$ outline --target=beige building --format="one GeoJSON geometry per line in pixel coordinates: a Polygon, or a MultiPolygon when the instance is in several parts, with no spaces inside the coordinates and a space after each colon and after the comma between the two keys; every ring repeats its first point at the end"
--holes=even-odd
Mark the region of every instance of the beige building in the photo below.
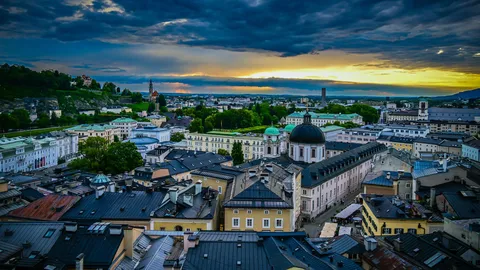
{"type": "Polygon", "coordinates": [[[167,120],[166,116],[160,115],[151,115],[147,117],[150,120],[151,124],[152,124],[158,127],[161,127],[162,123],[166,122],[167,120]]]}
{"type": "Polygon", "coordinates": [[[231,132],[221,132],[213,131],[205,134],[199,133],[191,133],[187,135],[187,149],[199,151],[216,152],[220,149],[225,149],[230,153],[232,150],[234,142],[241,142],[245,160],[249,160],[262,158],[264,154],[264,140],[262,135],[257,137],[255,136],[246,136],[239,133],[231,132]]]}
{"type": "Polygon", "coordinates": [[[120,140],[121,138],[120,128],[118,127],[106,124],[84,124],[65,129],[67,132],[78,135],[80,141],[85,140],[90,137],[100,137],[105,139],[110,142],[114,142],[114,137],[117,136],[120,140]]]}
{"type": "Polygon", "coordinates": [[[480,130],[480,123],[473,121],[450,121],[434,120],[429,121],[419,121],[413,122],[410,124],[419,125],[423,125],[429,127],[431,133],[446,132],[459,132],[468,134],[473,135],[477,134],[480,130]]]}
{"type": "Polygon", "coordinates": [[[450,155],[461,156],[462,150],[462,143],[458,142],[454,142],[445,140],[439,140],[428,138],[417,138],[413,144],[413,155],[418,158],[430,157],[435,154],[441,154],[446,153],[450,155]]]}
{"type": "Polygon", "coordinates": [[[410,121],[417,121],[418,119],[418,111],[416,110],[413,110],[409,111],[402,111],[388,112],[386,115],[386,119],[387,123],[397,122],[410,121]]]}

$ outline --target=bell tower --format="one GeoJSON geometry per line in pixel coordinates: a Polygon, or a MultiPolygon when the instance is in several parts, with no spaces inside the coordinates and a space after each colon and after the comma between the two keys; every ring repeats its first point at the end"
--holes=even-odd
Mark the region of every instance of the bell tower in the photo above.
{"type": "Polygon", "coordinates": [[[418,120],[428,120],[428,101],[425,99],[420,99],[419,103],[418,114],[418,120]]]}

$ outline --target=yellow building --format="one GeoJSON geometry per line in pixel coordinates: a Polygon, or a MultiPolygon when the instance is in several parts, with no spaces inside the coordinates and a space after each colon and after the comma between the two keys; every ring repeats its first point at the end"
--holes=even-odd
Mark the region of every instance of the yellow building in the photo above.
{"type": "Polygon", "coordinates": [[[264,143],[263,136],[248,136],[233,132],[221,132],[213,131],[205,134],[199,133],[190,133],[187,137],[187,146],[188,150],[216,152],[220,149],[224,149],[230,152],[232,151],[234,142],[239,142],[242,144],[242,148],[245,160],[249,160],[262,158],[264,154],[264,143]]]}
{"type": "Polygon", "coordinates": [[[267,164],[256,167],[251,167],[244,179],[237,179],[232,187],[230,193],[226,195],[224,206],[224,227],[226,231],[295,231],[297,218],[300,212],[299,206],[300,194],[299,190],[296,186],[300,186],[300,178],[298,174],[292,173],[275,164],[267,164]]]}
{"type": "Polygon", "coordinates": [[[377,142],[384,144],[389,147],[391,147],[399,151],[402,151],[413,152],[413,145],[415,138],[411,137],[407,137],[389,136],[385,136],[381,135],[377,140],[377,142]]]}
{"type": "Polygon", "coordinates": [[[427,234],[437,230],[443,230],[443,219],[435,215],[430,211],[426,209],[421,205],[416,203],[410,204],[401,200],[396,196],[385,196],[370,194],[362,194],[363,203],[362,218],[362,227],[364,235],[369,236],[386,236],[404,233],[423,234],[427,234]]]}
{"type": "Polygon", "coordinates": [[[80,140],[85,140],[90,137],[100,137],[105,139],[110,142],[113,142],[116,135],[120,140],[121,136],[121,131],[119,127],[111,125],[105,124],[83,124],[77,126],[65,129],[65,131],[73,134],[77,134],[80,140]]]}
{"type": "Polygon", "coordinates": [[[200,181],[203,187],[210,187],[218,192],[219,200],[222,204],[229,185],[231,185],[237,179],[242,179],[245,175],[244,171],[236,167],[226,166],[212,165],[191,172],[191,177],[194,183],[200,181]]]}
{"type": "Polygon", "coordinates": [[[150,225],[150,230],[171,231],[188,231],[211,230],[218,230],[218,213],[219,211],[218,192],[210,188],[202,188],[202,182],[188,185],[177,185],[169,188],[168,192],[161,204],[156,210],[152,211],[150,225]]]}

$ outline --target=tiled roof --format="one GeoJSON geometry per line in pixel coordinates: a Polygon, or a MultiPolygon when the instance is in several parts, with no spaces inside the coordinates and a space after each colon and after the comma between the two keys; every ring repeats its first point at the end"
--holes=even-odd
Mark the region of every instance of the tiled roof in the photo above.
{"type": "Polygon", "coordinates": [[[124,238],[123,232],[119,235],[111,235],[108,228],[102,233],[92,233],[87,227],[79,226],[77,231],[73,233],[64,231],[51,249],[48,255],[49,260],[58,261],[63,262],[69,269],[75,266],[76,257],[82,252],[84,255],[84,267],[87,269],[96,269],[100,268],[107,269],[109,268],[124,238]]]}
{"type": "Polygon", "coordinates": [[[263,183],[260,182],[262,181],[258,181],[253,184],[235,196],[230,200],[224,203],[224,207],[256,208],[293,208],[293,206],[288,203],[271,190],[263,183]]]}
{"type": "Polygon", "coordinates": [[[62,220],[83,221],[87,222],[98,221],[103,219],[114,220],[150,220],[150,213],[156,208],[160,206],[165,196],[165,192],[153,192],[151,193],[135,191],[121,193],[105,192],[98,200],[94,194],[84,197],[73,207],[66,213],[62,216],[62,220]]]}
{"type": "Polygon", "coordinates": [[[411,174],[406,172],[404,173],[399,174],[399,172],[395,171],[383,171],[376,177],[370,180],[364,182],[361,184],[370,185],[385,186],[389,187],[393,187],[393,181],[396,180],[412,180],[412,176],[411,174]],[[390,179],[388,179],[387,174],[390,173],[390,179]]]}
{"type": "Polygon", "coordinates": [[[52,195],[48,195],[33,202],[24,207],[14,210],[9,213],[10,216],[18,218],[35,220],[54,221],[58,221],[64,213],[68,211],[80,198],[76,196],[52,195]]]}
{"type": "Polygon", "coordinates": [[[32,251],[37,251],[44,255],[48,253],[60,235],[63,227],[63,223],[55,222],[0,222],[0,240],[7,243],[18,246],[21,246],[28,241],[30,245],[23,246],[23,250],[22,253],[24,257],[28,257],[32,251]],[[45,237],[50,229],[52,233],[50,237],[45,237]],[[11,232],[11,235],[5,231],[11,232]]]}
{"type": "Polygon", "coordinates": [[[15,189],[9,189],[9,190],[4,192],[0,192],[0,200],[3,200],[14,197],[18,197],[21,196],[21,192],[15,189]]]}
{"type": "Polygon", "coordinates": [[[387,149],[385,145],[375,142],[371,142],[325,160],[315,163],[309,166],[302,171],[302,187],[315,187],[343,173],[348,170],[353,168],[373,157],[376,154],[384,151],[387,149]]]}
{"type": "Polygon", "coordinates": [[[350,143],[344,142],[326,141],[325,145],[325,149],[328,150],[336,150],[345,151],[350,150],[361,146],[364,144],[350,143]]]}
{"type": "Polygon", "coordinates": [[[378,269],[404,270],[406,269],[411,270],[416,270],[423,269],[411,263],[405,259],[398,255],[390,248],[382,246],[378,246],[375,250],[367,252],[363,254],[362,259],[366,263],[378,269]]]}
{"type": "Polygon", "coordinates": [[[215,215],[216,209],[218,192],[209,188],[202,188],[201,193],[195,195],[195,187],[193,184],[192,186],[179,191],[177,202],[173,203],[170,199],[165,202],[159,207],[153,210],[153,216],[161,218],[174,218],[197,219],[213,219],[215,215]],[[191,198],[191,204],[186,202],[187,197],[191,198]]]}

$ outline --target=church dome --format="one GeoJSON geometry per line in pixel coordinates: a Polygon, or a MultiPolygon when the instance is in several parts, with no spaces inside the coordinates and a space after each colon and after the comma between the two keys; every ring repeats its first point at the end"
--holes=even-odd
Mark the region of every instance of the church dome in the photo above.
{"type": "Polygon", "coordinates": [[[292,131],[290,135],[290,142],[298,143],[311,144],[321,144],[325,143],[325,137],[322,131],[316,126],[311,123],[311,116],[307,111],[304,116],[304,122],[300,125],[296,126],[292,131]]]}
{"type": "Polygon", "coordinates": [[[285,126],[284,130],[289,133],[291,133],[295,127],[295,125],[293,124],[289,124],[285,126]]]}
{"type": "Polygon", "coordinates": [[[276,136],[280,135],[280,133],[278,129],[276,127],[272,126],[268,128],[267,128],[264,133],[266,135],[272,136],[276,136]]]}

